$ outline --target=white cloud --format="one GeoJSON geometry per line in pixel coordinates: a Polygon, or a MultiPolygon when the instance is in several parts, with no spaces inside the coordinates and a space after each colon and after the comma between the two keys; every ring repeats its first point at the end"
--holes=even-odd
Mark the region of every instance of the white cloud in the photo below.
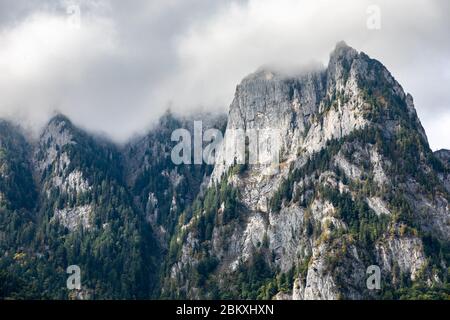
{"type": "MultiPolygon", "coordinates": [[[[326,65],[329,53],[338,40],[344,40],[357,49],[365,52],[384,63],[407,91],[415,97],[416,107],[423,119],[427,130],[431,122],[427,119],[429,113],[436,122],[436,112],[447,112],[450,99],[448,84],[450,44],[446,39],[450,24],[448,18],[448,5],[443,1],[406,0],[402,1],[361,1],[343,0],[339,1],[271,0],[251,0],[247,3],[231,3],[216,14],[191,26],[188,31],[179,37],[177,47],[179,68],[175,76],[167,80],[178,94],[173,97],[174,104],[182,107],[199,105],[210,106],[227,106],[231,101],[236,83],[246,75],[262,65],[273,65],[283,69],[296,68],[314,59],[326,65]],[[381,15],[381,30],[368,30],[367,25],[368,14],[367,8],[372,5],[379,6],[381,15]]],[[[450,134],[450,123],[446,122],[441,128],[449,128],[438,137],[433,134],[430,138],[432,148],[447,145],[450,134]]],[[[446,121],[446,117],[439,117],[439,121],[446,121]]]]}
{"type": "Polygon", "coordinates": [[[10,28],[3,29],[0,35],[0,85],[1,93],[0,108],[1,116],[17,118],[27,124],[40,125],[48,119],[55,109],[73,114],[77,111],[73,103],[74,93],[84,94],[78,90],[83,87],[92,66],[98,63],[99,58],[107,55],[116,54],[119,49],[115,44],[114,29],[110,21],[105,19],[85,20],[79,29],[74,27],[66,16],[62,16],[39,12],[32,15],[18,25],[10,28]]]}
{"type": "Polygon", "coordinates": [[[74,119],[76,123],[92,130],[108,132],[115,140],[123,141],[134,133],[142,130],[170,104],[175,110],[191,110],[200,108],[227,110],[232,99],[235,87],[243,77],[264,64],[287,70],[294,70],[312,61],[327,63],[329,53],[337,41],[343,40],[383,62],[415,100],[417,109],[434,148],[447,146],[450,133],[449,110],[450,94],[448,90],[450,45],[448,39],[450,5],[444,0],[381,0],[342,1],[324,0],[230,0],[216,1],[194,0],[146,1],[123,2],[118,0],[82,1],[81,29],[71,29],[67,23],[66,6],[77,1],[42,1],[47,5],[41,7],[24,0],[11,1],[11,9],[16,5],[20,14],[0,17],[0,116],[15,116],[34,124],[41,125],[55,108],[74,119]],[[381,10],[381,30],[370,30],[366,28],[367,6],[376,4],[381,10]]]}

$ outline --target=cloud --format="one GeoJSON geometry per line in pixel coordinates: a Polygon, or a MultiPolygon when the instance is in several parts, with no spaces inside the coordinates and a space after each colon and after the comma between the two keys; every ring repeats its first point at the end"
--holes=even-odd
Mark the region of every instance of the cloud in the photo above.
{"type": "Polygon", "coordinates": [[[272,64],[282,68],[295,68],[312,60],[326,64],[331,50],[340,39],[382,61],[400,82],[415,98],[416,106],[430,136],[431,143],[433,148],[449,147],[450,122],[438,127],[445,130],[436,132],[435,122],[448,120],[450,99],[448,88],[450,44],[446,39],[450,24],[448,19],[449,5],[444,1],[350,1],[252,0],[246,3],[231,3],[215,15],[194,25],[178,39],[178,53],[179,69],[176,76],[168,81],[176,88],[177,96],[173,98],[176,105],[191,105],[220,106],[230,102],[236,83],[242,78],[262,65],[272,64]],[[375,4],[380,10],[381,26],[380,30],[367,29],[367,20],[370,15],[366,9],[375,4]]]}
{"type": "Polygon", "coordinates": [[[122,1],[44,1],[36,5],[24,0],[10,1],[9,12],[16,10],[16,16],[9,13],[0,23],[0,116],[18,120],[36,132],[45,123],[55,110],[66,114],[78,124],[88,129],[107,133],[116,141],[124,141],[136,132],[142,131],[168,107],[169,99],[159,99],[160,103],[153,102],[159,96],[154,90],[166,75],[175,73],[176,52],[171,39],[182,30],[188,21],[215,7],[203,4],[202,11],[188,13],[197,8],[201,1],[190,1],[191,8],[183,1],[172,0],[162,3],[140,1],[129,5],[122,1]],[[72,14],[67,9],[74,4],[79,6],[81,14],[79,27],[74,27],[72,14]]]}
{"type": "Polygon", "coordinates": [[[342,40],[383,62],[415,100],[417,109],[427,131],[433,148],[449,147],[447,139],[450,135],[450,94],[448,90],[450,45],[447,36],[450,25],[448,18],[449,4],[444,0],[361,1],[287,0],[212,1],[200,0],[138,1],[51,1],[37,2],[26,0],[10,1],[8,14],[0,13],[0,116],[15,116],[36,127],[42,124],[55,108],[65,113],[78,124],[95,131],[104,131],[118,141],[124,141],[134,133],[142,131],[169,106],[178,111],[191,112],[200,108],[226,111],[233,97],[235,87],[244,76],[264,65],[294,70],[312,61],[326,64],[329,53],[337,41],[342,40]],[[74,3],[81,5],[81,28],[73,29],[67,23],[67,7],[74,3]],[[381,26],[379,30],[367,29],[368,5],[376,5],[380,8],[381,26]]]}
{"type": "Polygon", "coordinates": [[[113,24],[109,19],[97,17],[93,19],[87,16],[79,27],[69,16],[59,15],[39,11],[31,14],[24,19],[19,24],[5,27],[0,31],[0,87],[1,91],[0,110],[2,116],[18,119],[28,125],[41,126],[56,109],[73,115],[83,110],[83,105],[77,104],[85,98],[90,99],[96,97],[92,95],[93,90],[86,90],[86,84],[89,80],[101,66],[102,61],[121,54],[120,48],[117,44],[113,24]]]}

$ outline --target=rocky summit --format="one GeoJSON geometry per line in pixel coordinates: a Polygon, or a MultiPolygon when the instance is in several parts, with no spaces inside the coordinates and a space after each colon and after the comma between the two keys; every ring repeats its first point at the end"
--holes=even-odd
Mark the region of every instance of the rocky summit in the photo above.
{"type": "Polygon", "coordinates": [[[414,106],[413,99],[380,62],[340,42],[332,52],[327,67],[312,69],[296,75],[287,75],[273,70],[261,69],[243,79],[237,87],[228,115],[199,114],[183,117],[167,112],[148,133],[119,146],[108,140],[83,131],[62,114],[52,118],[37,139],[27,137],[21,128],[7,121],[0,121],[0,298],[107,299],[111,298],[138,299],[154,298],[197,299],[439,299],[450,297],[450,150],[432,152],[414,106]],[[279,163],[276,173],[266,174],[261,164],[227,162],[227,145],[237,130],[274,130],[280,137],[279,163]],[[203,120],[204,129],[215,128],[224,132],[224,139],[217,151],[215,164],[174,164],[171,158],[173,131],[182,127],[192,133],[194,120],[203,120]],[[66,287],[67,267],[77,265],[82,271],[81,288],[74,291],[66,287]]]}

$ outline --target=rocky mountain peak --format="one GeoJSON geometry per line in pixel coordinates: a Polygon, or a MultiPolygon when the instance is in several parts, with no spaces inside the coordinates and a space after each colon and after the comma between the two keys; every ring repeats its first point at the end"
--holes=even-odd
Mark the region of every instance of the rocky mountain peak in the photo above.
{"type": "MultiPolygon", "coordinates": [[[[348,134],[355,129],[364,127],[369,121],[363,115],[364,98],[361,93],[365,84],[361,82],[368,68],[370,58],[364,54],[359,53],[344,42],[339,42],[334,50],[330,55],[330,60],[326,69],[315,69],[295,75],[284,75],[266,68],[262,68],[246,77],[242,81],[237,87],[234,99],[230,107],[228,129],[268,129],[279,130],[282,142],[283,158],[294,159],[301,148],[313,153],[323,147],[329,139],[341,137],[348,134]]],[[[213,178],[218,180],[227,167],[220,164],[215,168],[213,178]]],[[[374,78],[380,75],[374,74],[374,78]]]]}
{"type": "Polygon", "coordinates": [[[59,127],[66,130],[74,130],[75,128],[72,123],[72,122],[66,115],[59,113],[55,115],[48,121],[46,128],[52,128],[59,127]]]}
{"type": "Polygon", "coordinates": [[[61,149],[68,144],[74,144],[73,137],[73,130],[72,124],[68,118],[63,115],[59,114],[49,120],[47,124],[44,128],[41,134],[35,149],[34,161],[40,173],[43,173],[49,166],[58,161],[58,163],[62,161],[61,166],[66,165],[69,161],[67,154],[62,157],[61,149]]]}
{"type": "Polygon", "coordinates": [[[60,147],[72,142],[74,128],[71,121],[65,116],[61,114],[58,114],[50,119],[41,134],[40,139],[40,143],[43,144],[52,145],[60,147]]]}
{"type": "Polygon", "coordinates": [[[434,153],[439,160],[440,160],[449,167],[450,167],[450,150],[444,149],[440,149],[434,153]]]}
{"type": "Polygon", "coordinates": [[[336,44],[336,45],[334,49],[330,54],[330,64],[333,64],[338,61],[346,61],[346,62],[351,64],[352,60],[358,57],[359,54],[357,50],[349,46],[346,42],[342,41],[341,41],[336,44]]]}
{"type": "MultiPolygon", "coordinates": [[[[58,114],[49,121],[37,143],[31,147],[7,122],[0,122],[0,215],[14,219],[0,221],[0,239],[14,230],[8,242],[0,242],[6,252],[15,251],[46,258],[28,260],[22,273],[31,272],[42,278],[41,270],[49,270],[46,283],[56,283],[55,288],[39,288],[35,296],[46,290],[53,297],[64,297],[65,283],[57,281],[63,255],[68,264],[77,264],[90,275],[84,283],[100,298],[148,298],[152,292],[156,298],[333,299],[407,298],[422,292],[448,296],[448,275],[450,239],[450,151],[442,150],[432,153],[415,111],[413,100],[381,63],[341,42],[336,45],[326,68],[289,76],[265,67],[243,79],[237,87],[226,121],[221,117],[198,113],[183,117],[167,112],[150,131],[121,148],[78,129],[66,116],[58,114]],[[234,138],[232,129],[274,129],[281,142],[277,171],[268,175],[259,164],[225,164],[226,150],[220,149],[216,164],[177,165],[170,159],[174,144],[170,137],[174,129],[183,128],[193,133],[194,121],[203,120],[203,129],[227,126],[224,143],[234,138]],[[375,265],[381,268],[382,291],[367,290],[367,267],[375,265]],[[17,209],[34,215],[19,227],[13,211],[17,209]],[[36,232],[31,243],[28,235],[35,227],[36,232]],[[106,276],[97,269],[109,270],[106,276]]],[[[0,264],[14,262],[5,269],[10,274],[17,272],[16,263],[7,257],[0,264]]]]}
{"type": "MultiPolygon", "coordinates": [[[[425,133],[415,111],[412,96],[405,93],[400,85],[382,63],[340,42],[331,54],[328,66],[324,69],[297,76],[286,76],[263,68],[248,76],[238,85],[230,108],[223,146],[219,153],[202,208],[196,216],[181,226],[183,240],[180,244],[180,258],[173,263],[169,280],[180,279],[187,297],[198,297],[202,288],[186,285],[192,278],[186,271],[215,257],[218,267],[207,273],[209,279],[234,279],[236,297],[248,297],[233,276],[240,276],[238,270],[254,267],[253,262],[260,257],[279,276],[295,268],[303,269],[293,277],[292,299],[335,299],[342,297],[353,299],[372,297],[378,293],[367,292],[364,280],[367,265],[378,265],[388,276],[385,283],[394,291],[400,288],[399,277],[430,284],[440,282],[427,263],[430,242],[450,242],[449,192],[450,179],[429,148],[425,133]],[[226,147],[228,141],[236,141],[235,129],[273,129],[281,138],[279,172],[267,176],[258,164],[237,166],[226,159],[235,159],[239,155],[226,147]],[[225,188],[235,188],[239,196],[238,205],[226,198],[213,203],[225,188]],[[204,252],[196,248],[206,247],[204,252]]],[[[446,150],[435,155],[441,159],[448,159],[446,150]]],[[[442,259],[435,266],[444,266],[442,277],[448,265],[442,259]]]]}
{"type": "Polygon", "coordinates": [[[247,83],[253,81],[269,81],[279,79],[279,74],[275,71],[267,67],[261,67],[256,71],[248,75],[242,80],[242,84],[247,83]]]}

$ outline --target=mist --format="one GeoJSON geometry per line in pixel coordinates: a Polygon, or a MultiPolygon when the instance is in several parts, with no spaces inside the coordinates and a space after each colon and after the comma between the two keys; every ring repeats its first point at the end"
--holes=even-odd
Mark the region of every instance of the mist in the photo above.
{"type": "Polygon", "coordinates": [[[36,133],[56,111],[63,113],[80,126],[92,132],[104,133],[119,143],[148,129],[166,109],[185,114],[201,110],[226,112],[233,98],[235,87],[245,76],[263,66],[271,66],[280,70],[297,70],[306,65],[327,65],[330,52],[338,41],[343,40],[353,47],[381,61],[414,98],[416,107],[433,149],[450,148],[450,92],[448,88],[450,77],[450,44],[448,40],[450,5],[446,0],[356,1],[251,0],[247,1],[170,0],[166,1],[59,1],[3,0],[0,4],[0,117],[13,120],[36,133]],[[379,27],[368,28],[368,21],[373,15],[374,6],[379,9],[379,27]]]}

